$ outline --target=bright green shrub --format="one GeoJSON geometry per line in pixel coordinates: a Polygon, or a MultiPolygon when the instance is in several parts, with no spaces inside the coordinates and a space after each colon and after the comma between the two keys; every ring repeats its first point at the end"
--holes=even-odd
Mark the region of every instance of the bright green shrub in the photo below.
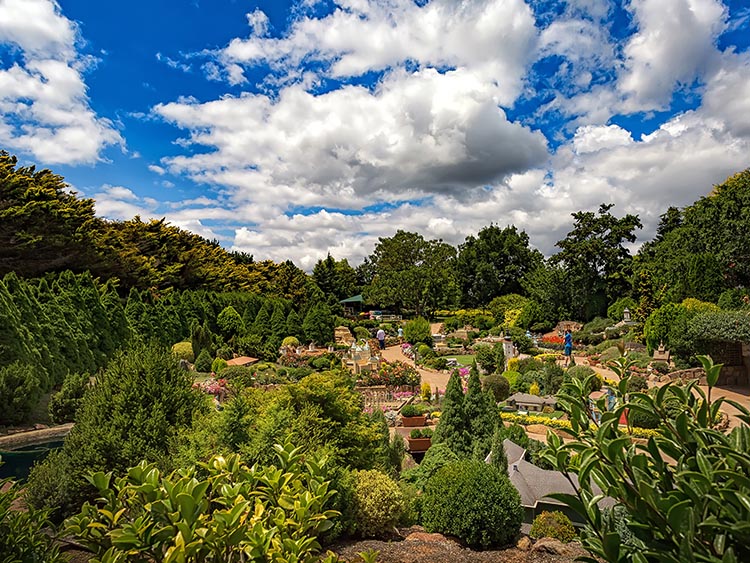
{"type": "Polygon", "coordinates": [[[360,326],[354,327],[354,335],[357,340],[367,340],[371,338],[370,332],[367,328],[360,326]]]}
{"type": "Polygon", "coordinates": [[[502,375],[509,383],[510,387],[513,388],[516,384],[520,374],[518,371],[505,371],[502,375]]]}
{"type": "Polygon", "coordinates": [[[418,344],[417,350],[419,358],[425,359],[434,358],[435,354],[431,347],[425,344],[418,344]]]}
{"type": "Polygon", "coordinates": [[[644,376],[638,375],[631,375],[628,381],[628,387],[627,389],[629,393],[636,392],[644,391],[648,389],[648,385],[647,380],[644,376]]]}
{"type": "Polygon", "coordinates": [[[417,318],[404,324],[404,340],[414,345],[421,343],[432,345],[432,335],[430,325],[428,321],[421,317],[417,318]]]}
{"type": "Polygon", "coordinates": [[[56,423],[72,422],[88,385],[90,378],[89,374],[75,374],[71,373],[66,376],[60,391],[52,395],[48,407],[51,420],[56,423]]]}
{"type": "Polygon", "coordinates": [[[502,546],[511,543],[519,532],[523,514],[519,495],[506,474],[496,467],[480,461],[459,461],[443,467],[426,483],[423,501],[423,524],[428,531],[454,535],[472,547],[487,548],[493,546],[502,546]]]}
{"type": "MultiPolygon", "coordinates": [[[[112,475],[100,472],[91,475],[90,481],[98,491],[100,499],[95,506],[85,504],[80,514],[67,519],[64,532],[94,552],[99,561],[155,561],[193,563],[212,561],[315,561],[320,548],[317,535],[330,528],[337,513],[326,508],[334,492],[329,488],[325,467],[319,460],[288,446],[276,446],[277,465],[258,468],[245,466],[238,455],[214,457],[206,463],[164,476],[157,467],[144,462],[130,469],[126,476],[113,480],[112,475]]],[[[323,561],[335,562],[335,556],[327,556],[323,561]]]]}
{"type": "Polygon", "coordinates": [[[390,532],[398,522],[404,512],[405,506],[403,495],[397,483],[381,472],[376,470],[364,470],[356,472],[355,477],[353,503],[353,515],[356,525],[356,532],[363,537],[380,537],[390,532]]]}
{"type": "Polygon", "coordinates": [[[227,367],[227,361],[222,358],[217,358],[212,361],[211,367],[211,371],[217,374],[227,367]]]}
{"type": "Polygon", "coordinates": [[[294,336],[286,336],[282,341],[281,346],[288,347],[296,348],[300,346],[300,342],[298,338],[294,336]]]}
{"type": "Polygon", "coordinates": [[[50,536],[45,533],[45,529],[48,525],[47,512],[33,509],[22,510],[12,507],[21,498],[20,487],[8,479],[2,479],[0,483],[0,554],[3,562],[12,563],[64,563],[68,560],[60,554],[59,549],[53,542],[50,536]]]}
{"type": "Polygon", "coordinates": [[[30,365],[19,362],[15,362],[9,365],[0,367],[0,425],[11,425],[20,423],[26,419],[41,397],[42,391],[40,380],[34,368],[30,365]]]}
{"type": "Polygon", "coordinates": [[[194,365],[195,371],[202,373],[207,373],[211,371],[212,361],[212,357],[207,349],[203,349],[196,360],[194,365]]]}
{"type": "Polygon", "coordinates": [[[507,378],[501,375],[493,374],[485,377],[482,381],[483,389],[491,392],[496,402],[503,401],[508,398],[510,390],[510,384],[507,378]]]}
{"type": "Polygon", "coordinates": [[[544,537],[554,538],[566,544],[576,538],[576,534],[575,529],[570,519],[564,513],[557,511],[544,511],[536,516],[532,524],[529,535],[533,538],[538,539],[544,537]]]}
{"type": "Polygon", "coordinates": [[[613,366],[620,377],[625,377],[615,390],[618,405],[613,412],[602,412],[601,425],[593,424],[585,387],[577,380],[566,383],[558,397],[560,405],[570,418],[572,440],[565,442],[553,433],[548,433],[548,450],[544,455],[562,472],[578,472],[581,477],[575,494],[561,500],[580,515],[587,525],[580,533],[582,545],[594,558],[609,561],[662,561],[667,562],[700,561],[710,563],[750,561],[750,543],[747,530],[750,519],[750,504],[744,501],[750,494],[747,470],[750,465],[750,410],[742,404],[732,402],[741,423],[728,434],[715,427],[716,414],[723,408],[724,398],[711,399],[712,390],[719,378],[721,368],[705,357],[698,357],[706,372],[707,394],[694,381],[684,386],[667,383],[652,395],[632,394],[626,399],[627,359],[613,366]],[[649,440],[648,447],[633,447],[618,422],[624,411],[637,409],[659,417],[658,439],[649,440]],[[621,541],[617,520],[596,503],[599,492],[598,484],[627,514],[626,522],[636,537],[634,542],[621,541]],[[578,469],[571,467],[571,454],[576,454],[580,461],[578,469]],[[679,413],[674,419],[669,412],[671,402],[679,413]]]}
{"type": "Polygon", "coordinates": [[[174,344],[172,347],[172,354],[179,360],[183,359],[191,363],[195,362],[195,356],[193,350],[191,341],[184,341],[174,344]]]}

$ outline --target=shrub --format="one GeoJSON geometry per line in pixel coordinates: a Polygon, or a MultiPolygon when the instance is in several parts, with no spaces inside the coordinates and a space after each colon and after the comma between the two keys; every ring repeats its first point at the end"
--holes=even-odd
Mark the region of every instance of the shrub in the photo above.
{"type": "Polygon", "coordinates": [[[431,398],[432,392],[430,384],[428,382],[424,382],[421,384],[420,393],[421,397],[423,401],[429,401],[431,398]]]}
{"type": "Polygon", "coordinates": [[[670,373],[671,369],[668,363],[661,361],[655,361],[651,363],[652,370],[661,375],[665,375],[670,373]]]}
{"type": "Polygon", "coordinates": [[[298,338],[294,336],[287,336],[282,340],[282,344],[280,344],[284,347],[287,347],[296,348],[300,346],[300,342],[298,338]]]}
{"type": "Polygon", "coordinates": [[[364,538],[373,537],[380,537],[390,532],[398,522],[405,508],[403,495],[397,484],[386,475],[376,470],[364,470],[355,472],[355,479],[353,501],[353,516],[358,534],[364,538]]]}
{"type": "Polygon", "coordinates": [[[503,369],[505,361],[502,343],[496,343],[491,346],[484,344],[475,347],[476,361],[479,366],[486,372],[491,374],[503,369]]]}
{"type": "Polygon", "coordinates": [[[502,375],[509,383],[511,389],[515,386],[520,374],[518,371],[512,371],[510,370],[503,373],[502,375]]]}
{"type": "Polygon", "coordinates": [[[419,490],[423,490],[431,477],[441,468],[451,463],[458,461],[458,456],[444,443],[433,444],[425,454],[423,459],[417,468],[404,472],[403,477],[406,481],[413,483],[419,490]]]}
{"type": "Polygon", "coordinates": [[[194,367],[197,372],[206,373],[211,372],[212,358],[207,349],[203,349],[196,360],[194,367]]]}
{"type": "Polygon", "coordinates": [[[110,473],[97,472],[89,480],[99,490],[97,505],[85,504],[80,514],[66,520],[65,533],[92,551],[97,561],[179,561],[185,563],[254,560],[281,561],[313,561],[320,547],[316,537],[331,526],[331,519],[338,515],[326,507],[334,493],[329,486],[324,464],[288,446],[276,446],[278,466],[247,467],[236,453],[226,457],[214,457],[202,466],[164,476],[157,467],[144,462],[130,469],[124,477],[113,479],[110,473]]]}
{"type": "Polygon", "coordinates": [[[432,343],[432,336],[429,322],[425,319],[421,317],[417,318],[404,324],[404,339],[408,342],[414,345],[421,343],[431,345],[432,343]]]}
{"type": "Polygon", "coordinates": [[[504,472],[498,468],[480,461],[460,461],[448,465],[439,470],[426,484],[423,501],[423,524],[428,531],[454,535],[472,547],[484,548],[506,545],[512,542],[520,530],[523,514],[519,494],[504,472]]]}
{"type": "Polygon", "coordinates": [[[522,374],[524,374],[530,371],[541,371],[544,367],[543,362],[532,357],[528,357],[526,358],[520,359],[517,367],[517,371],[522,374]]]}
{"type": "Polygon", "coordinates": [[[518,366],[520,362],[520,358],[509,358],[507,364],[507,371],[518,371],[518,366]]]}
{"type": "Polygon", "coordinates": [[[74,420],[75,414],[81,402],[82,398],[89,383],[90,376],[86,373],[82,374],[74,374],[72,373],[67,375],[59,392],[52,395],[48,407],[51,420],[56,423],[70,422],[74,420]]]}
{"type": "Polygon", "coordinates": [[[177,360],[183,359],[191,363],[195,362],[195,355],[193,351],[192,343],[189,341],[184,341],[174,344],[172,347],[172,353],[177,360]]]}
{"type": "Polygon", "coordinates": [[[354,328],[354,335],[357,340],[367,340],[371,338],[370,331],[366,328],[362,326],[358,326],[354,328]]]}
{"type": "Polygon", "coordinates": [[[211,371],[217,374],[227,367],[227,361],[222,358],[216,358],[211,365],[211,371]]]}
{"type": "Polygon", "coordinates": [[[429,345],[423,344],[418,344],[417,350],[419,357],[426,360],[435,357],[435,353],[429,345]]]}
{"type": "Polygon", "coordinates": [[[648,389],[648,385],[647,380],[644,376],[638,375],[631,375],[628,381],[627,390],[629,393],[636,392],[644,391],[648,389]]]}
{"type": "Polygon", "coordinates": [[[0,425],[8,425],[17,424],[25,420],[33,409],[38,403],[42,393],[41,382],[33,366],[19,362],[15,362],[9,365],[0,367],[0,425]]]}
{"type": "Polygon", "coordinates": [[[433,430],[429,428],[422,429],[416,428],[410,431],[410,438],[416,439],[421,438],[431,438],[433,434],[433,430]]]}
{"type": "Polygon", "coordinates": [[[485,377],[482,381],[483,389],[492,393],[496,402],[503,401],[508,398],[510,390],[510,383],[506,377],[497,374],[493,374],[485,377]]]}
{"type": "Polygon", "coordinates": [[[534,382],[530,385],[529,390],[529,394],[537,396],[539,396],[540,392],[540,387],[538,383],[534,382]]]}
{"type": "MultiPolygon", "coordinates": [[[[571,419],[573,440],[565,442],[554,434],[548,432],[548,450],[544,455],[562,472],[571,472],[571,454],[576,453],[580,460],[579,481],[575,494],[560,499],[583,518],[586,524],[580,535],[583,546],[594,558],[612,561],[656,560],[661,561],[750,561],[750,545],[746,530],[750,515],[750,506],[744,501],[750,493],[747,471],[750,461],[749,409],[740,403],[731,402],[743,422],[728,434],[715,427],[715,415],[723,407],[724,397],[711,401],[712,390],[719,378],[721,366],[704,357],[698,357],[705,370],[708,391],[704,392],[695,382],[680,386],[669,383],[648,396],[637,394],[625,398],[626,378],[615,390],[618,405],[613,412],[603,412],[601,425],[592,424],[586,389],[576,381],[566,383],[558,400],[571,419]],[[636,408],[659,418],[658,439],[649,440],[648,447],[634,447],[616,422],[625,410],[636,408]],[[636,545],[620,541],[617,519],[604,514],[597,502],[599,490],[596,484],[626,510],[628,525],[638,539],[636,545]],[[669,413],[671,402],[679,413],[675,418],[669,413]]],[[[627,378],[627,359],[612,365],[619,376],[627,378]]]]}
{"type": "Polygon", "coordinates": [[[424,409],[420,406],[416,404],[406,404],[401,410],[401,415],[404,417],[409,417],[422,416],[424,413],[424,409]]]}
{"type": "Polygon", "coordinates": [[[544,537],[554,538],[566,544],[576,538],[576,533],[573,525],[570,519],[564,513],[557,511],[544,511],[533,519],[533,521],[529,535],[533,538],[538,539],[544,537]]]}
{"type": "Polygon", "coordinates": [[[45,533],[45,529],[48,525],[47,512],[33,509],[19,510],[13,506],[21,497],[19,486],[15,483],[7,479],[1,479],[0,484],[0,554],[5,562],[30,563],[34,562],[55,563],[63,563],[68,560],[60,554],[59,549],[53,542],[50,536],[45,533]]]}

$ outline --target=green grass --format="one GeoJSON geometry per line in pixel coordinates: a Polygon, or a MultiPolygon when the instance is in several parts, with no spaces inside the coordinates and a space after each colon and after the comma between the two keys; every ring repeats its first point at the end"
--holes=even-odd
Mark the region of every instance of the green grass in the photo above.
{"type": "Polygon", "coordinates": [[[473,355],[449,355],[445,358],[455,358],[460,365],[467,366],[471,366],[474,360],[475,356],[473,355]]]}

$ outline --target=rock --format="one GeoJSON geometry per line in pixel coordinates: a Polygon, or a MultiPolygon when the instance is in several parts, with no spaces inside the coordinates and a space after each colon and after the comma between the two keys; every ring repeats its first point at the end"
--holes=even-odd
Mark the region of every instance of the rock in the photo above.
{"type": "Polygon", "coordinates": [[[520,550],[524,551],[528,551],[532,548],[532,543],[529,537],[527,536],[522,536],[518,541],[516,547],[520,550]]]}
{"type": "Polygon", "coordinates": [[[541,435],[543,436],[546,435],[548,429],[546,426],[539,424],[534,424],[530,425],[527,425],[526,428],[527,433],[541,435]]]}
{"type": "Polygon", "coordinates": [[[413,532],[406,537],[404,541],[418,541],[430,543],[440,543],[453,542],[450,540],[443,535],[438,533],[417,532],[413,532]]]}
{"type": "Polygon", "coordinates": [[[34,425],[34,430],[41,430],[49,428],[49,426],[45,424],[38,423],[34,425]]]}
{"type": "Polygon", "coordinates": [[[653,382],[658,382],[660,377],[659,376],[658,374],[653,374],[648,377],[648,381],[653,382]]]}
{"type": "Polygon", "coordinates": [[[532,553],[539,553],[563,556],[568,556],[572,554],[573,550],[558,540],[544,537],[537,541],[534,545],[531,550],[532,553]]]}

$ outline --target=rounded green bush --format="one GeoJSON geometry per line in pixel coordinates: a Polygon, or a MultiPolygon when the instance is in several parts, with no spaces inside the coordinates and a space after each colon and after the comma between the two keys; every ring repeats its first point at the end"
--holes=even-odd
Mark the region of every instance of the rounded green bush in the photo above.
{"type": "Polygon", "coordinates": [[[222,358],[217,358],[212,362],[211,367],[211,371],[218,374],[220,372],[227,367],[227,361],[222,358]]]}
{"type": "Polygon", "coordinates": [[[507,473],[496,467],[477,460],[466,460],[447,465],[439,470],[427,483],[425,488],[422,509],[423,524],[428,531],[454,535],[472,547],[485,548],[510,544],[519,533],[523,515],[519,494],[508,478],[507,473]]]}
{"type": "Polygon", "coordinates": [[[172,347],[172,354],[179,360],[183,359],[191,363],[195,362],[195,357],[191,341],[184,341],[176,343],[172,347]]]}
{"type": "Polygon", "coordinates": [[[534,518],[529,535],[535,539],[546,537],[553,538],[565,543],[572,541],[576,536],[575,529],[570,519],[564,513],[557,511],[544,511],[534,518]]]}
{"type": "Polygon", "coordinates": [[[489,390],[493,395],[497,402],[503,401],[508,398],[510,391],[510,384],[507,378],[498,374],[493,374],[485,377],[482,381],[483,390],[489,390]]]}
{"type": "Polygon", "coordinates": [[[198,356],[195,363],[194,367],[196,372],[207,373],[211,371],[212,358],[207,349],[203,349],[198,356]]]}
{"type": "Polygon", "coordinates": [[[602,376],[590,367],[581,365],[580,367],[576,365],[568,368],[566,372],[566,376],[572,379],[577,379],[584,380],[590,375],[594,374],[595,376],[591,381],[589,392],[592,392],[601,390],[603,384],[603,380],[602,376]]]}
{"type": "Polygon", "coordinates": [[[380,471],[374,470],[355,471],[355,479],[353,495],[353,516],[356,526],[357,533],[363,537],[379,537],[391,531],[399,521],[404,511],[405,505],[403,494],[397,483],[380,471]]]}

